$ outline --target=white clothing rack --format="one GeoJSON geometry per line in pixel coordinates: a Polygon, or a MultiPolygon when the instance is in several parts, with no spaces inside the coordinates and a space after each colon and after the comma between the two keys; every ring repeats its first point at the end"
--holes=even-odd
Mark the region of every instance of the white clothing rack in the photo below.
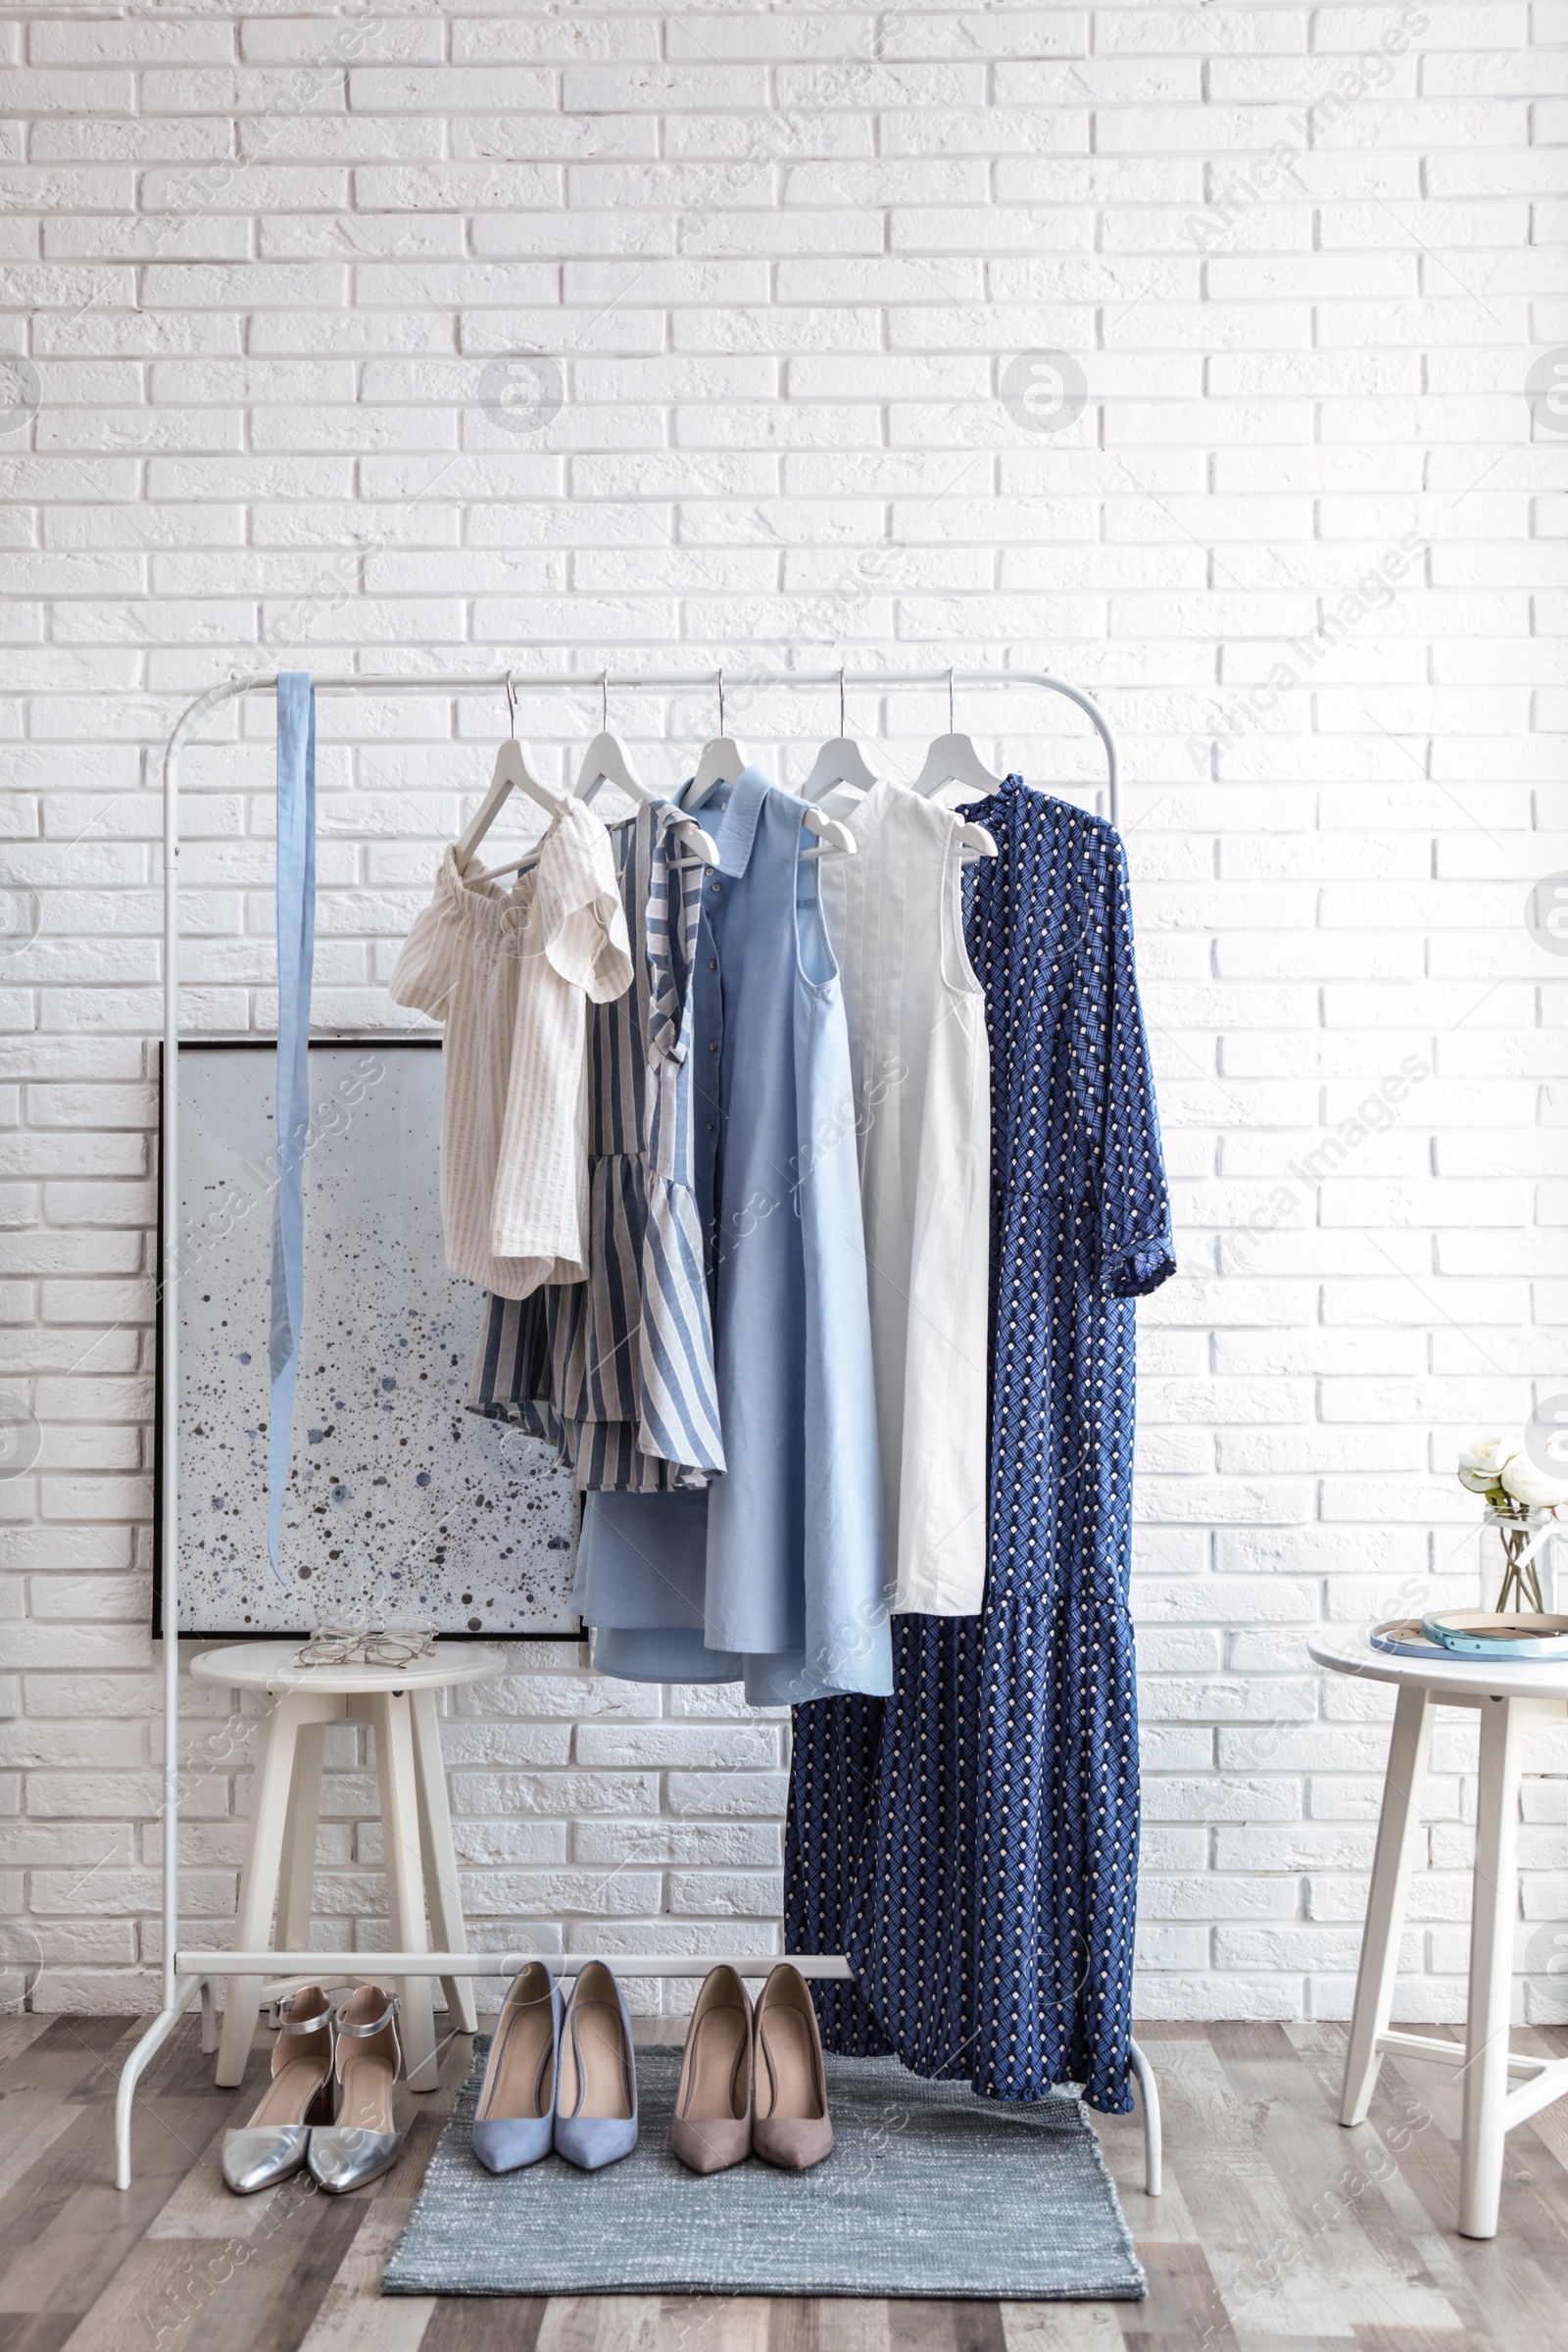
{"type": "MultiPolygon", "coordinates": [[[[175,721],[164,751],[164,928],[161,1200],[166,1254],[160,1308],[162,1382],[162,1519],[164,1753],[161,2009],[123,2062],[116,2104],[116,2180],[122,2190],[131,2184],[130,2121],[136,2083],[186,2009],[201,1996],[203,2051],[217,2050],[215,1984],[221,1978],[260,1975],[269,1980],[264,1998],[307,1979],[376,1976],[511,1977],[533,1958],[564,1974],[574,1974],[583,1956],[439,1952],[364,1954],[222,1952],[179,1949],[178,1636],[179,1581],[177,1504],[178,1432],[178,938],[179,760],[186,742],[205,715],[248,694],[276,692],[277,673],[255,673],[222,681],[194,700],[175,721]]],[[[593,685],[679,694],[718,684],[722,673],[605,678],[594,672],[508,673],[477,675],[355,674],[313,678],[317,693],[456,694],[588,690],[593,685]]],[[[759,678],[730,673],[729,685],[823,689],[840,685],[888,691],[916,687],[1037,687],[1061,695],[1085,712],[1100,735],[1106,759],[1108,821],[1118,823],[1118,761],[1112,729],[1091,696],[1046,673],[943,670],[938,671],[788,673],[759,678]]],[[[612,1955],[628,1974],[663,1979],[699,1978],[723,1959],[745,1976],[765,1975],[776,1955],[682,1955],[628,1953],[612,1955]]],[[[1158,2196],[1161,2186],[1161,2131],[1156,2085],[1145,2052],[1133,2041],[1130,2058],[1144,2102],[1147,2193],[1158,2196]]],[[[844,1956],[790,1956],[806,1977],[840,1980],[853,1976],[844,1956]]]]}

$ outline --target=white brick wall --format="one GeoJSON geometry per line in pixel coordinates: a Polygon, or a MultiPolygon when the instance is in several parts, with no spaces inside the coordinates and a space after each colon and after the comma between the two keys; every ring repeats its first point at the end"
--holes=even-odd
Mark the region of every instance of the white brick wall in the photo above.
{"type": "MultiPolygon", "coordinates": [[[[156,1685],[147,1625],[152,1032],[158,1023],[158,747],[186,698],[246,666],[730,668],[733,723],[792,776],[836,710],[764,685],[792,665],[1049,664],[1094,688],[1120,729],[1142,961],[1178,1215],[1182,1275],[1143,1309],[1138,1578],[1148,1785],[1141,2007],[1147,2014],[1343,2015],[1382,1770],[1384,1699],[1306,1670],[1306,1628],[1476,1588],[1475,1511],[1450,1477],[1454,1437],[1564,1385],[1563,972],[1525,932],[1528,886],[1568,862],[1559,747],[1568,712],[1562,438],[1533,428],[1524,378],[1568,333],[1562,243],[1568,13],[1561,0],[1449,5],[707,9],[221,15],[61,13],[0,28],[0,347],[32,361],[39,406],[0,438],[7,575],[1,870],[19,891],[0,968],[0,1367],[5,1404],[41,1425],[36,1464],[1,1486],[7,1656],[23,1711],[3,1725],[3,1902],[42,1942],[41,2005],[146,2005],[156,1950],[156,1685]],[[533,350],[564,371],[560,416],[520,435],[479,403],[486,361],[533,350]],[[1087,406],[1057,433],[998,396],[1007,361],[1038,347],[1073,356],[1087,406]],[[1301,1158],[1410,1057],[1422,1073],[1391,1122],[1325,1182],[1301,1158]]],[[[775,1937],[783,1728],[702,1695],[597,1685],[542,1647],[447,1725],[473,1926],[495,1944],[563,1921],[614,1950],[775,1937]]],[[[471,701],[323,707],[318,1016],[347,1030],[389,1020],[382,983],[437,853],[484,783],[503,711],[471,701]]],[[[272,1017],[269,711],[258,700],[188,760],[186,1018],[193,1029],[266,1029],[272,1017]]],[[[1454,2015],[1463,1961],[1469,1752],[1458,1725],[1440,1734],[1428,1861],[1407,1931],[1411,2014],[1454,2015]]],[[[192,1691],[185,1838],[191,1918],[227,1914],[247,1804],[245,1727],[192,1691]]],[[[334,1755],[319,1884],[323,1941],[375,1943],[380,1882],[365,1752],[334,1755]]],[[[1082,788],[1097,762],[1076,720],[974,696],[958,720],[1034,777],[1082,788]]],[[[1521,1935],[1568,1914],[1561,1735],[1534,1751],[1521,1935]]],[[[655,779],[712,729],[710,695],[612,705],[655,779]]],[[[850,713],[910,773],[941,698],[914,691],[850,713]]],[[[525,732],[558,766],[597,715],[595,692],[525,708],[525,732]]]]}

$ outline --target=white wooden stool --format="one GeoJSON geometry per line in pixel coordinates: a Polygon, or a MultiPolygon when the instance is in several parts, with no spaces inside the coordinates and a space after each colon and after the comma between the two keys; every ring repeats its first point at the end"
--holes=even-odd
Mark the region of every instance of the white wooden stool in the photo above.
{"type": "MultiPolygon", "coordinates": [[[[274,1701],[261,1725],[245,1856],[240,1878],[233,1949],[300,1951],[309,1945],[325,1726],[342,1720],[367,1721],[373,1727],[392,1948],[409,1955],[427,1951],[426,1903],[440,1953],[467,1951],[434,1693],[443,1688],[502,1673],[506,1658],[497,1650],[447,1642],[411,1666],[299,1666],[297,1642],[257,1642],[207,1652],[193,1660],[192,1675],[206,1682],[270,1693],[274,1701]],[[270,1939],[275,1905],[278,1940],[270,1939]]],[[[401,1978],[401,2029],[409,2088],[435,2089],[437,2073],[430,1979],[401,1978]]],[[[237,2084],[243,2078],[267,1979],[230,1977],[217,2069],[219,2084],[237,2084]]],[[[472,2033],[477,2025],[469,1979],[441,1979],[456,2030],[472,2033]]],[[[322,1974],[336,1981],[347,1965],[369,1978],[376,1975],[375,1957],[322,1953],[322,1974]]]]}
{"type": "Polygon", "coordinates": [[[1464,2068],[1458,2230],[1481,2239],[1496,2233],[1505,2132],[1568,2091],[1568,2059],[1544,2060],[1510,2052],[1508,2044],[1513,1943],[1518,1912],[1517,1856],[1522,1736],[1526,1723],[1568,1715],[1568,1663],[1432,1662],[1373,1649],[1365,1629],[1315,1635],[1307,1644],[1314,1661],[1334,1671],[1397,1686],[1398,1692],[1361,1949],[1340,2119],[1348,2127],[1365,2120],[1382,2055],[1390,2052],[1464,2068]],[[1439,1704],[1480,1710],[1481,1740],[1466,2036],[1463,2044],[1389,2029],[1408,1879],[1412,1868],[1434,1714],[1439,1704]]]}

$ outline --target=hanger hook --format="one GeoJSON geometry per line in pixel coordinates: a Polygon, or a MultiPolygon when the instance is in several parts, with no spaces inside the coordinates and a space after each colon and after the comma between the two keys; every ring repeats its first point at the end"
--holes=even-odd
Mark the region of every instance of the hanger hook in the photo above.
{"type": "Polygon", "coordinates": [[[721,739],[725,731],[724,687],[722,664],[718,670],[718,699],[719,732],[721,739]]]}
{"type": "Polygon", "coordinates": [[[602,672],[602,732],[608,732],[608,672],[602,672]]]}
{"type": "Polygon", "coordinates": [[[508,707],[511,739],[516,741],[515,715],[516,710],[516,697],[510,671],[506,675],[504,681],[508,707]]]}
{"type": "Polygon", "coordinates": [[[950,735],[955,731],[954,681],[954,667],[950,664],[948,669],[950,713],[950,735]]]}
{"type": "Polygon", "coordinates": [[[845,736],[845,666],[841,662],[840,673],[840,738],[845,736]]]}

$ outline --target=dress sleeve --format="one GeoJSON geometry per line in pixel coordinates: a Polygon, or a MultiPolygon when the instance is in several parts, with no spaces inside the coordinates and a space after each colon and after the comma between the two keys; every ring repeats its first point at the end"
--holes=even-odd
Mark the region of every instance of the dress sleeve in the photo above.
{"type": "Polygon", "coordinates": [[[1112,835],[1105,875],[1104,928],[1096,931],[1101,1004],[1097,1011],[1102,1027],[1103,1087],[1101,1104],[1100,1170],[1098,1212],[1099,1285],[1102,1297],[1133,1298],[1152,1292],[1177,1270],[1152,1075],[1136,981],[1128,872],[1122,844],[1112,835]]]}
{"type": "Polygon", "coordinates": [[[609,832],[582,803],[568,799],[553,820],[541,847],[537,887],[536,941],[561,978],[582,989],[590,1000],[600,1004],[619,998],[631,984],[633,969],[626,922],[609,832]]]}
{"type": "Polygon", "coordinates": [[[685,859],[675,821],[679,813],[673,804],[665,804],[657,811],[652,848],[650,882],[645,917],[645,938],[650,987],[649,1025],[651,1083],[650,1102],[662,1080],[656,1065],[683,1063],[687,1056],[686,1018],[701,912],[701,892],[704,869],[685,859]]]}
{"type": "Polygon", "coordinates": [[[419,912],[401,950],[388,984],[388,992],[394,1003],[445,1022],[454,980],[457,922],[450,899],[438,874],[436,890],[429,904],[419,912]]]}

